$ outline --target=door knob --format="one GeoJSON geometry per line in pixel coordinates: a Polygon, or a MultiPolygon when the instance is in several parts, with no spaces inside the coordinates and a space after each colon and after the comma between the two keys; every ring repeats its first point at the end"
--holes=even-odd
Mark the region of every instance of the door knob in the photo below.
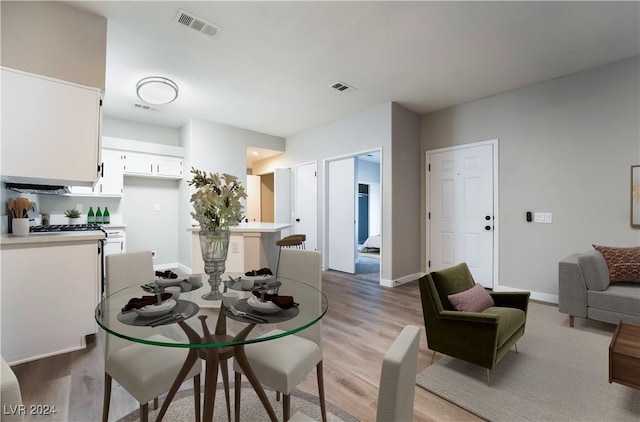
{"type": "Polygon", "coordinates": [[[491,221],[491,218],[488,214],[486,217],[485,215],[485,220],[489,221],[490,219],[491,221]]]}
{"type": "Polygon", "coordinates": [[[300,219],[298,218],[295,219],[296,222],[300,222],[300,219]]]}
{"type": "Polygon", "coordinates": [[[491,226],[487,225],[483,228],[485,228],[485,230],[490,231],[491,230],[491,226]]]}

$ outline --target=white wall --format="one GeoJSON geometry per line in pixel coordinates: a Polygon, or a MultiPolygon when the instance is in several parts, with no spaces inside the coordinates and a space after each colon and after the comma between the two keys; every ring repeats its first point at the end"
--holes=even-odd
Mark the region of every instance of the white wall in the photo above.
{"type": "Polygon", "coordinates": [[[192,119],[180,131],[181,143],[185,150],[185,176],[179,186],[179,260],[184,266],[191,267],[191,233],[187,232],[187,228],[192,226],[190,197],[194,190],[186,184],[192,177],[190,171],[192,167],[210,172],[228,173],[237,176],[246,189],[246,174],[247,170],[246,155],[247,146],[252,146],[281,151],[285,150],[285,139],[252,131],[197,119],[192,119]]]}
{"type": "MultiPolygon", "coordinates": [[[[164,127],[126,120],[116,118],[109,116],[103,116],[101,123],[101,132],[103,136],[141,141],[176,146],[180,146],[180,130],[176,128],[164,127]]],[[[140,111],[140,113],[145,113],[145,111],[140,111]]]]}
{"type": "MultiPolygon", "coordinates": [[[[286,139],[286,153],[278,157],[261,161],[254,164],[254,173],[260,174],[269,172],[278,167],[293,167],[297,164],[318,161],[318,249],[323,250],[325,228],[323,224],[324,220],[324,161],[340,157],[359,155],[364,152],[381,149],[383,215],[382,220],[382,248],[381,271],[383,280],[395,280],[419,272],[419,256],[408,258],[414,262],[408,266],[405,260],[398,265],[392,264],[392,259],[396,259],[391,242],[393,230],[397,230],[399,236],[406,235],[411,239],[418,235],[416,228],[419,224],[418,211],[408,210],[407,215],[415,213],[414,222],[392,218],[393,211],[403,207],[419,209],[419,198],[418,171],[420,163],[419,152],[419,116],[390,102],[373,108],[323,125],[286,139]],[[410,187],[394,195],[397,199],[409,201],[405,204],[392,202],[393,195],[392,190],[392,145],[392,132],[400,138],[398,156],[405,160],[401,165],[405,167],[405,171],[400,171],[400,177],[413,170],[415,174],[406,180],[410,187]],[[397,124],[396,130],[392,131],[392,123],[397,124]],[[406,149],[406,155],[401,151],[406,149]]],[[[415,241],[416,249],[419,242],[419,236],[415,241]]],[[[401,217],[406,212],[398,210],[401,217]]],[[[394,178],[397,169],[393,168],[394,178]]]]}
{"type": "MultiPolygon", "coordinates": [[[[572,253],[590,249],[592,244],[619,246],[638,246],[640,230],[630,228],[630,166],[640,162],[640,65],[637,57],[632,59],[497,95],[427,115],[422,117],[422,195],[424,199],[424,151],[443,147],[499,138],[499,173],[500,223],[499,285],[539,292],[543,298],[554,299],[558,293],[558,261],[572,253]],[[552,224],[526,223],[525,211],[552,211],[552,224]]],[[[426,228],[426,221],[422,217],[422,227],[426,228]]]]}

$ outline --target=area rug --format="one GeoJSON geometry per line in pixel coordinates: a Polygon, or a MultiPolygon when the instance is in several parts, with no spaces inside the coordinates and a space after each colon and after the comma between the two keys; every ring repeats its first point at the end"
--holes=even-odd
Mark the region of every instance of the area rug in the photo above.
{"type": "Polygon", "coordinates": [[[486,369],[449,357],[445,356],[418,374],[416,381],[417,385],[488,421],[591,421],[595,422],[616,421],[640,421],[640,391],[608,381],[608,348],[615,329],[614,325],[578,318],[574,328],[568,327],[568,316],[558,312],[557,307],[538,303],[530,303],[525,334],[518,344],[518,353],[511,351],[501,360],[491,373],[491,386],[486,386],[486,369]]]}
{"type": "MultiPolygon", "coordinates": [[[[251,386],[248,382],[243,382],[242,390],[240,421],[269,421],[268,415],[251,386]]],[[[194,420],[194,412],[193,389],[179,391],[169,407],[163,420],[171,422],[180,421],[194,420]]],[[[305,393],[295,389],[291,396],[291,415],[299,411],[316,420],[321,420],[321,416],[318,398],[310,394],[305,393]]],[[[217,387],[214,415],[214,421],[227,421],[226,407],[223,384],[219,383],[217,387]]],[[[328,421],[337,422],[357,422],[357,420],[346,412],[327,402],[326,407],[328,421]]],[[[266,388],[265,390],[279,420],[282,420],[282,402],[275,402],[275,392],[266,388]]],[[[134,422],[139,421],[139,410],[135,410],[118,421],[122,422],[134,422]]],[[[153,411],[150,404],[149,420],[155,420],[160,408],[153,411]]],[[[233,403],[234,391],[231,387],[230,392],[232,419],[234,418],[233,411],[233,403]]],[[[159,404],[162,405],[162,399],[159,404]]]]}

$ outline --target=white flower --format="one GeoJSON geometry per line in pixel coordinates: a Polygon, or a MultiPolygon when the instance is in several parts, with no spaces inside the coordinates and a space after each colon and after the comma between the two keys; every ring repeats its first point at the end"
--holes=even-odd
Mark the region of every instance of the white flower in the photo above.
{"type": "Polygon", "coordinates": [[[233,225],[237,225],[242,219],[243,204],[239,201],[247,196],[242,185],[236,177],[228,174],[208,173],[192,168],[190,172],[194,174],[193,179],[187,183],[198,190],[190,197],[195,211],[190,214],[199,222],[201,230],[211,231],[226,230],[233,225]]]}

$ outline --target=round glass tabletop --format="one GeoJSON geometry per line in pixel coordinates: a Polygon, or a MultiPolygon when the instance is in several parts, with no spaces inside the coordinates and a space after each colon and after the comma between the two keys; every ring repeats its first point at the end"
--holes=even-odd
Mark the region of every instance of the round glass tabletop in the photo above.
{"type": "MultiPolygon", "coordinates": [[[[316,324],[327,313],[328,303],[326,296],[319,290],[303,281],[278,277],[279,285],[276,297],[269,298],[284,308],[276,312],[263,313],[250,306],[246,298],[241,298],[233,309],[224,306],[221,301],[211,301],[214,307],[203,309],[198,304],[200,296],[211,287],[206,283],[191,290],[182,292],[177,299],[167,299],[158,305],[154,294],[142,288],[148,284],[143,281],[112,293],[102,300],[95,309],[95,318],[99,326],[108,333],[135,342],[166,347],[203,348],[214,348],[261,342],[293,334],[316,324]],[[262,336],[234,336],[250,324],[270,326],[277,323],[278,332],[272,333],[268,330],[262,336]],[[207,341],[202,324],[206,317],[206,326],[212,334],[220,320],[227,326],[227,336],[214,336],[207,341]],[[201,335],[201,342],[191,341],[184,329],[189,327],[201,335]],[[163,341],[148,338],[153,334],[161,333],[169,340],[163,341]],[[234,320],[231,324],[226,318],[234,320]]],[[[244,294],[250,298],[255,295],[248,291],[244,294]]],[[[166,287],[160,287],[158,294],[163,293],[166,287]]],[[[228,289],[223,284],[220,289],[228,289]]]]}

